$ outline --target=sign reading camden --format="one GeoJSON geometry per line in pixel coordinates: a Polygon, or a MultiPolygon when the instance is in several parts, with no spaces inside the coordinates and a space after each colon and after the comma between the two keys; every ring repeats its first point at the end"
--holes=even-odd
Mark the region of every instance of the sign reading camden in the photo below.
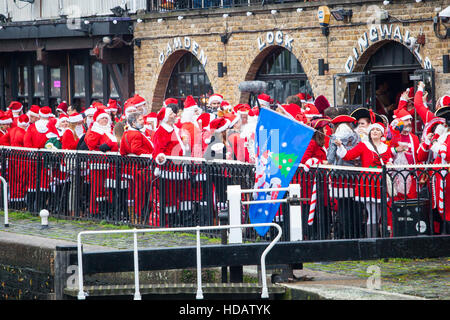
{"type": "Polygon", "coordinates": [[[167,57],[175,51],[181,49],[190,50],[198,59],[205,68],[207,62],[207,58],[203,50],[201,50],[198,43],[194,39],[192,41],[190,37],[186,37],[182,38],[178,37],[167,43],[165,50],[162,50],[159,55],[159,61],[161,65],[162,65],[167,57]]]}
{"type": "Polygon", "coordinates": [[[266,33],[266,37],[258,37],[257,41],[259,50],[261,50],[267,46],[265,45],[284,45],[285,49],[292,50],[292,43],[294,39],[288,35],[284,35],[282,31],[278,31],[274,32],[271,31],[266,33]]]}
{"type": "Polygon", "coordinates": [[[357,46],[352,49],[353,54],[348,57],[344,67],[347,73],[351,73],[357,60],[358,60],[367,48],[369,48],[370,44],[382,40],[395,40],[405,45],[413,54],[418,59],[419,63],[423,65],[425,69],[431,69],[432,67],[431,62],[427,56],[424,60],[420,54],[420,45],[416,43],[416,38],[410,37],[410,33],[407,29],[403,34],[400,29],[400,26],[396,26],[393,31],[393,25],[380,25],[371,25],[368,33],[366,32],[358,39],[357,46]]]}

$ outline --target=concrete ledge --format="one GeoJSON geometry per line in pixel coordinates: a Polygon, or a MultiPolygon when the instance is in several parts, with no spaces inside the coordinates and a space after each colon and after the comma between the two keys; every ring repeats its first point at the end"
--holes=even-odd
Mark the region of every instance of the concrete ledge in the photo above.
{"type": "Polygon", "coordinates": [[[401,294],[387,292],[383,291],[357,287],[340,285],[327,285],[315,284],[311,285],[293,284],[278,284],[285,287],[288,291],[289,300],[428,300],[423,298],[401,294]]]}

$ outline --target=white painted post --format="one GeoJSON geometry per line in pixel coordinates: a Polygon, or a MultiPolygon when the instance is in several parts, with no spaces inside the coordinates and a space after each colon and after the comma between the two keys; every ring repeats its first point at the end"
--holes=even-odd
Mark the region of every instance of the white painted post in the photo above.
{"type": "Polygon", "coordinates": [[[135,228],[133,233],[134,241],[134,269],[135,277],[135,289],[134,300],[141,300],[141,295],[139,289],[140,284],[139,281],[139,269],[138,256],[137,239],[137,235],[136,228],[135,228]]]}
{"type": "MultiPolygon", "coordinates": [[[[241,225],[241,185],[227,185],[227,197],[229,205],[229,225],[241,225]]],[[[229,235],[229,243],[242,243],[242,232],[241,228],[230,228],[229,235]]]]}
{"type": "Polygon", "coordinates": [[[0,175],[0,180],[2,181],[3,187],[3,191],[4,209],[4,225],[5,227],[9,227],[8,210],[8,191],[7,184],[6,180],[2,177],[0,175]]]}
{"type": "MultiPolygon", "coordinates": [[[[302,230],[302,218],[301,205],[294,205],[290,204],[290,241],[300,241],[303,239],[302,230]]],[[[289,184],[289,196],[291,197],[295,196],[300,199],[300,184],[289,184]]]]}
{"type": "Polygon", "coordinates": [[[200,228],[201,227],[197,226],[196,235],[196,245],[197,265],[197,288],[196,299],[199,300],[203,299],[202,285],[201,272],[201,255],[200,244],[201,246],[200,237],[200,228]]]}

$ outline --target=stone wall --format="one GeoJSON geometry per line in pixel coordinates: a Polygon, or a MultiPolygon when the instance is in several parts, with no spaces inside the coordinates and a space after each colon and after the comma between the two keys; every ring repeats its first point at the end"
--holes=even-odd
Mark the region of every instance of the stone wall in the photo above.
{"type": "Polygon", "coordinates": [[[330,33],[328,38],[323,35],[317,18],[317,9],[321,2],[292,3],[277,5],[181,12],[169,12],[148,14],[142,17],[144,22],[135,25],[135,39],[142,39],[140,48],[135,47],[135,91],[151,102],[153,110],[158,110],[162,103],[170,75],[174,66],[186,50],[192,52],[200,61],[205,63],[205,69],[213,88],[214,92],[222,94],[232,105],[246,101],[247,97],[238,91],[238,84],[245,80],[253,80],[263,60],[275,46],[282,46],[288,49],[297,57],[309,79],[315,96],[323,94],[333,101],[333,74],[347,72],[345,66],[350,56],[354,56],[353,47],[357,50],[358,59],[354,59],[353,71],[361,71],[370,57],[385,40],[403,42],[407,36],[417,38],[421,30],[425,35],[426,43],[417,51],[422,59],[421,65],[428,68],[430,62],[436,73],[436,98],[450,90],[450,73],[442,74],[442,55],[450,53],[450,39],[440,40],[434,33],[432,19],[436,14],[435,7],[446,8],[445,1],[396,1],[390,5],[384,7],[382,1],[328,1],[330,8],[338,6],[353,10],[353,16],[350,22],[337,21],[331,16],[330,23],[330,33]],[[365,32],[369,38],[376,13],[380,9],[386,9],[391,17],[389,22],[374,24],[376,28],[385,26],[392,27],[391,37],[381,38],[382,29],[377,31],[379,38],[375,41],[368,40],[368,47],[361,52],[358,39],[364,39],[365,32]],[[322,76],[318,76],[318,60],[322,58],[329,63],[329,72],[322,76]],[[222,61],[229,71],[220,79],[217,73],[217,63],[222,61]],[[228,33],[229,38],[226,44],[222,44],[220,36],[228,33]],[[393,36],[397,26],[401,39],[393,36]],[[278,14],[271,14],[271,9],[278,9],[278,14]],[[246,11],[252,11],[253,15],[247,16],[246,11]],[[182,14],[184,18],[179,21],[177,17],[182,14]],[[228,13],[230,17],[224,18],[223,13],[228,13]],[[160,17],[164,19],[161,23],[156,22],[160,17]]]}

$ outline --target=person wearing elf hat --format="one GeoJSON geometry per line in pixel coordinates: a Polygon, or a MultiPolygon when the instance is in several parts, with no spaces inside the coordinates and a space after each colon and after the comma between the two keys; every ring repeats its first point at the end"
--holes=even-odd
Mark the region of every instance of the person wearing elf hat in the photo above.
{"type": "Polygon", "coordinates": [[[202,109],[198,106],[196,102],[192,96],[187,96],[184,102],[184,109],[180,119],[181,127],[181,138],[185,145],[189,146],[188,154],[193,157],[202,157],[202,150],[201,131],[198,124],[197,119],[202,114],[202,109]]]}
{"type": "MultiPolygon", "coordinates": [[[[368,132],[368,140],[359,142],[356,146],[351,149],[347,149],[338,138],[333,142],[338,146],[337,155],[346,161],[354,160],[359,157],[361,161],[361,166],[367,168],[375,167],[380,169],[383,165],[392,163],[393,156],[390,149],[382,140],[385,131],[385,127],[383,123],[377,122],[369,125],[368,132]]],[[[370,173],[368,177],[363,173],[359,184],[355,188],[355,200],[365,203],[368,214],[366,234],[370,238],[378,236],[378,223],[381,213],[381,199],[388,196],[381,194],[381,174],[377,173],[370,173]]],[[[388,216],[388,224],[392,229],[392,218],[388,216]]]]}

